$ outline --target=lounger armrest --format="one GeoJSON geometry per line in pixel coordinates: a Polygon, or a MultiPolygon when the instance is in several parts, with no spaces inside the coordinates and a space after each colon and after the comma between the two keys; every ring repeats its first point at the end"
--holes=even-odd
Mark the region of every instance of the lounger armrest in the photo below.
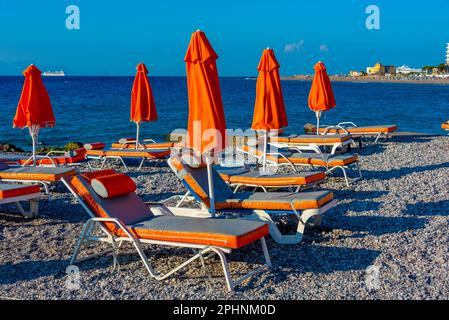
{"type": "MultiPolygon", "coordinates": [[[[268,153],[266,154],[267,156],[270,155],[280,156],[282,158],[289,164],[294,171],[294,172],[298,172],[297,171],[294,165],[286,156],[281,153],[275,152],[271,152],[273,153],[268,153]]],[[[263,158],[262,156],[261,159],[263,158]]]]}
{"type": "Polygon", "coordinates": [[[132,231],[126,226],[124,222],[116,218],[92,217],[94,218],[88,219],[95,222],[103,222],[101,223],[107,222],[116,224],[116,225],[126,233],[128,237],[134,241],[136,240],[136,237],[132,231]]]}
{"type": "Polygon", "coordinates": [[[155,143],[157,142],[153,139],[145,139],[141,141],[145,142],[155,143]]]}
{"type": "Polygon", "coordinates": [[[350,125],[354,127],[358,127],[357,126],[354,122],[341,122],[337,124],[337,126],[341,126],[339,127],[350,125]]]}
{"type": "Polygon", "coordinates": [[[334,129],[338,130],[342,130],[344,133],[349,134],[349,133],[346,129],[345,127],[338,125],[334,125],[336,126],[329,126],[325,128],[324,134],[325,136],[328,132],[329,134],[329,130],[334,129]]]}
{"type": "MultiPolygon", "coordinates": [[[[122,142],[121,149],[125,149],[125,146],[128,145],[136,145],[136,143],[136,141],[127,141],[123,143],[122,142]]],[[[146,149],[146,147],[142,144],[139,142],[140,143],[137,143],[138,145],[138,149],[146,149]]]]}

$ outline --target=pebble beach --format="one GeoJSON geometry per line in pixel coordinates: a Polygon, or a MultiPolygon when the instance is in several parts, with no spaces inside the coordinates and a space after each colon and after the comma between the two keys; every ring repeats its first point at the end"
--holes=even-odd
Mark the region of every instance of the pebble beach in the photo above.
{"type": "MultiPolygon", "coordinates": [[[[303,241],[296,245],[278,245],[268,237],[268,247],[273,265],[271,269],[251,278],[231,292],[225,290],[220,264],[214,258],[207,260],[207,273],[202,269],[200,263],[194,264],[164,281],[157,281],[149,276],[138,256],[130,245],[124,244],[121,249],[117,268],[113,270],[112,256],[108,255],[79,264],[79,288],[70,290],[66,269],[83,224],[89,218],[81,206],[75,202],[62,184],[53,188],[52,201],[41,200],[40,216],[32,220],[22,218],[14,206],[2,205],[0,209],[0,299],[268,299],[449,299],[448,205],[449,199],[449,136],[398,136],[389,141],[377,144],[367,143],[364,148],[354,150],[360,155],[364,179],[354,183],[348,188],[340,181],[331,178],[322,188],[334,191],[338,204],[325,215],[320,228],[308,228],[303,241]]],[[[138,185],[138,193],[145,201],[158,201],[185,191],[179,180],[165,163],[150,164],[140,172],[133,170],[128,173],[138,185]]],[[[191,255],[191,250],[147,246],[145,251],[157,270],[162,270],[180,263],[191,255]]],[[[233,252],[228,258],[231,273],[235,276],[251,269],[260,261],[261,251],[258,243],[233,252]]],[[[82,252],[96,252],[97,246],[82,252]]]]}

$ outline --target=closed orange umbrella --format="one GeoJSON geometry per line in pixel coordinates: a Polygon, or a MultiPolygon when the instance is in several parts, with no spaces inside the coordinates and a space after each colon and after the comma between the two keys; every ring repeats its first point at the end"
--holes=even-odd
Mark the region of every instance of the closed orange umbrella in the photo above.
{"type": "Polygon", "coordinates": [[[136,67],[137,71],[134,82],[131,95],[131,108],[130,117],[131,121],[135,122],[137,127],[136,142],[136,149],[138,148],[139,142],[139,138],[140,124],[143,122],[149,122],[157,120],[157,115],[156,108],[152,91],[147,74],[149,74],[145,64],[141,63],[136,67]]]}
{"type": "Polygon", "coordinates": [[[284,127],[288,126],[288,122],[281,87],[279,70],[280,66],[272,50],[268,48],[264,50],[258,66],[259,73],[256,86],[256,96],[252,126],[252,130],[257,130],[264,131],[264,154],[263,169],[266,169],[267,136],[269,130],[278,130],[284,127]]]}
{"type": "MultiPolygon", "coordinates": [[[[186,145],[194,150],[197,155],[201,155],[206,153],[215,155],[220,151],[225,148],[226,138],[226,124],[216,63],[217,55],[203,32],[198,30],[192,34],[188,49],[184,59],[186,63],[188,92],[189,111],[188,122],[188,133],[186,145]]],[[[209,157],[205,157],[208,168],[209,196],[211,200],[210,209],[213,216],[215,213],[212,171],[212,162],[209,157]]]]}
{"type": "Polygon", "coordinates": [[[226,124],[216,63],[217,55],[203,32],[197,31],[192,34],[188,49],[185,58],[187,74],[188,96],[189,107],[188,126],[188,134],[187,145],[200,154],[211,151],[217,153],[225,147],[226,134],[225,136],[226,124]]]}
{"type": "Polygon", "coordinates": [[[326,111],[336,106],[335,98],[333,92],[330,80],[326,72],[326,67],[322,62],[318,62],[314,67],[315,73],[310,91],[308,100],[309,108],[316,113],[317,121],[317,132],[319,135],[319,124],[321,112],[326,111]]]}
{"type": "Polygon", "coordinates": [[[13,127],[23,128],[28,127],[33,144],[33,165],[36,166],[36,144],[40,128],[50,127],[54,127],[55,123],[55,119],[48,93],[42,81],[41,72],[36,66],[30,65],[23,73],[25,77],[25,81],[23,87],[22,92],[13,121],[13,127]]]}

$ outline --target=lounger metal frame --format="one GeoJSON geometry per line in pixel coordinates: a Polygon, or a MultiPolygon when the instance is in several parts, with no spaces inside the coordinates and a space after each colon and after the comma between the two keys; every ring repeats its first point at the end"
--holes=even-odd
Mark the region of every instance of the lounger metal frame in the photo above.
{"type": "Polygon", "coordinates": [[[352,138],[342,142],[333,142],[325,143],[327,142],[319,143],[308,143],[276,142],[269,142],[269,144],[277,148],[287,148],[297,146],[305,147],[306,148],[317,153],[322,153],[320,146],[323,147],[332,147],[331,150],[330,154],[334,155],[338,149],[342,148],[346,146],[351,145],[355,147],[357,147],[357,145],[353,139],[352,138]]]}
{"type": "Polygon", "coordinates": [[[22,215],[27,218],[34,218],[38,216],[39,206],[39,199],[43,197],[43,194],[39,192],[40,193],[34,193],[20,196],[2,199],[0,199],[0,205],[4,204],[8,204],[15,203],[15,204],[22,215]],[[30,202],[29,203],[29,210],[25,210],[21,204],[20,202],[24,202],[26,201],[30,202]]]}
{"type": "MultiPolygon", "coordinates": [[[[95,258],[105,254],[112,253],[114,264],[114,270],[117,263],[117,258],[121,247],[124,242],[128,242],[133,245],[150,276],[158,280],[163,280],[185,267],[196,260],[200,260],[203,268],[205,269],[205,259],[215,254],[219,256],[225,278],[226,288],[231,291],[245,280],[259,272],[263,271],[271,267],[271,261],[265,239],[264,237],[260,238],[265,263],[256,269],[235,280],[232,279],[225,254],[231,253],[231,249],[222,247],[190,244],[186,243],[141,239],[137,238],[132,230],[121,221],[115,218],[100,218],[93,212],[83,198],[72,188],[70,183],[64,177],[62,181],[75,198],[85,210],[91,218],[85,223],[70,262],[71,265],[95,258]],[[171,247],[184,248],[189,248],[193,250],[195,254],[190,258],[181,264],[164,274],[160,274],[153,268],[146,255],[141,244],[151,244],[171,247]],[[78,259],[79,254],[83,244],[90,241],[108,243],[112,246],[110,249],[78,259]],[[104,223],[113,223],[122,231],[126,234],[126,237],[113,235],[105,226],[104,223]],[[101,236],[97,236],[92,233],[96,230],[95,226],[105,235],[101,236]]],[[[162,207],[162,213],[169,215],[173,215],[168,207],[163,204],[153,204],[154,206],[162,207]]]]}
{"type": "MultiPolygon", "coordinates": [[[[285,166],[291,168],[295,173],[299,172],[296,167],[299,166],[303,167],[305,166],[313,168],[311,169],[320,168],[325,168],[326,175],[332,174],[335,170],[339,169],[343,172],[345,182],[347,187],[350,187],[350,182],[349,177],[347,171],[351,166],[355,167],[359,175],[351,181],[355,182],[360,180],[364,178],[363,177],[361,169],[358,160],[349,165],[339,165],[335,166],[306,164],[294,163],[287,157],[281,153],[277,152],[272,152],[267,154],[267,156],[273,156],[282,158],[285,162],[274,161],[267,158],[267,164],[276,166],[277,167],[285,166]]],[[[263,159],[263,155],[259,156],[255,154],[250,151],[246,151],[242,149],[238,148],[237,151],[241,152],[254,157],[261,163],[263,159]]],[[[284,147],[288,149],[292,149],[302,154],[304,150],[303,146],[296,146],[284,147]]],[[[310,150],[309,147],[305,149],[310,150]]]]}
{"type": "MultiPolygon", "coordinates": [[[[141,170],[145,162],[145,161],[150,160],[156,161],[156,163],[159,163],[157,162],[163,158],[159,158],[137,157],[127,156],[105,155],[98,156],[92,155],[87,155],[87,158],[97,160],[101,162],[101,164],[98,170],[103,170],[104,166],[105,166],[107,161],[112,159],[115,160],[119,160],[122,164],[124,166],[125,172],[129,172],[130,170],[128,166],[126,164],[124,160],[126,158],[133,159],[137,159],[142,158],[139,165],[137,169],[139,171],[141,170]]],[[[121,150],[123,149],[119,149],[117,150],[121,150]]]]}
{"type": "MultiPolygon", "coordinates": [[[[43,155],[39,155],[38,154],[37,159],[48,159],[51,163],[52,164],[47,164],[39,165],[37,166],[48,167],[60,167],[69,166],[67,167],[74,166],[78,166],[83,164],[87,164],[91,170],[92,168],[86,156],[85,160],[74,163],[58,164],[56,163],[54,157],[53,159],[52,155],[63,154],[65,154],[65,151],[52,150],[47,153],[47,154],[43,155]]],[[[26,160],[21,166],[24,167],[31,165],[32,165],[33,158],[32,156],[26,160]]]]}
{"type": "Polygon", "coordinates": [[[391,134],[390,132],[368,131],[364,132],[352,133],[350,132],[350,128],[347,127],[348,125],[352,127],[359,127],[353,122],[341,122],[336,125],[325,126],[321,126],[326,128],[325,129],[323,133],[325,135],[332,135],[333,133],[329,131],[334,129],[338,131],[342,131],[347,134],[350,134],[354,136],[371,137],[375,137],[375,143],[377,143],[382,137],[384,142],[391,138],[391,134]]]}
{"type": "MultiPolygon", "coordinates": [[[[337,204],[336,200],[332,200],[322,207],[315,209],[307,209],[300,212],[295,209],[295,199],[290,203],[291,209],[290,213],[284,210],[272,210],[232,209],[216,210],[218,211],[238,214],[240,219],[259,221],[266,222],[269,226],[270,234],[274,241],[280,244],[296,244],[302,241],[305,228],[307,224],[319,225],[321,221],[321,216],[337,204]],[[295,235],[283,235],[271,217],[271,215],[292,214],[298,218],[298,224],[295,235]]],[[[167,207],[176,215],[203,217],[211,217],[209,210],[202,200],[196,194],[188,184],[181,178],[183,185],[187,188],[188,192],[184,195],[175,195],[160,202],[167,206],[173,202],[177,202],[175,207],[167,207]],[[201,205],[201,209],[181,208],[182,204],[189,200],[193,200],[201,205]]],[[[169,161],[169,165],[176,174],[177,171],[169,161]]]]}

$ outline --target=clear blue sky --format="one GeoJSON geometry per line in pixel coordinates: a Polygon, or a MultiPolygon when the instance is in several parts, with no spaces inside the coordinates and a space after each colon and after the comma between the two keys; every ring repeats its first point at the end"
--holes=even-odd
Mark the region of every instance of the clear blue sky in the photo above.
{"type": "Polygon", "coordinates": [[[183,58],[192,32],[199,28],[205,32],[219,56],[218,67],[221,76],[255,75],[257,64],[263,49],[268,46],[274,49],[281,65],[281,74],[311,73],[313,65],[317,60],[323,60],[331,73],[346,72],[351,69],[360,70],[379,61],[385,64],[401,65],[405,64],[414,67],[444,62],[445,43],[449,42],[449,0],[416,1],[356,0],[334,1],[266,0],[252,1],[235,0],[217,1],[161,1],[136,0],[118,1],[94,0],[48,1],[24,0],[18,1],[0,0],[0,74],[19,74],[30,63],[34,63],[43,70],[52,69],[64,69],[69,75],[134,75],[135,65],[142,61],[146,63],[152,75],[185,75],[183,58]],[[365,28],[365,8],[372,3],[381,9],[381,30],[369,30],[365,28]],[[78,5],[81,12],[81,29],[69,31],[65,27],[66,7],[72,4],[78,5]]]}

